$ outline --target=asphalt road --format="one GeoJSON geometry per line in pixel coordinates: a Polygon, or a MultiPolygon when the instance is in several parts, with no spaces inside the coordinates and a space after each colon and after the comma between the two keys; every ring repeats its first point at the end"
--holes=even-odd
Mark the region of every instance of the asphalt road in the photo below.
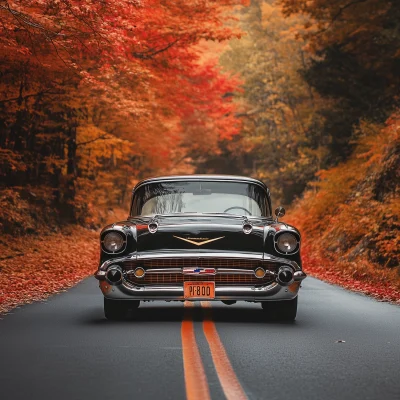
{"type": "Polygon", "coordinates": [[[240,303],[228,307],[220,303],[196,303],[191,307],[178,303],[155,302],[142,304],[136,317],[124,322],[110,322],[103,319],[102,298],[95,280],[91,278],[65,293],[51,297],[47,302],[24,306],[0,320],[0,398],[5,399],[52,399],[56,400],[91,399],[225,399],[313,399],[400,399],[400,307],[376,301],[309,278],[304,281],[299,300],[299,313],[295,323],[265,322],[260,304],[240,303]]]}

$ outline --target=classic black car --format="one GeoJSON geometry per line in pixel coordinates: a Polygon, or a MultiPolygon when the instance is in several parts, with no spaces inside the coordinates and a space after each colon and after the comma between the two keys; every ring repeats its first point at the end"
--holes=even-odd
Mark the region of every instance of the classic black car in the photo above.
{"type": "Polygon", "coordinates": [[[276,218],[272,218],[270,191],[261,181],[245,177],[205,175],[159,177],[142,181],[134,188],[128,220],[106,226],[100,234],[101,248],[100,264],[95,276],[100,282],[100,287],[104,297],[104,311],[107,319],[122,319],[129,310],[136,309],[141,301],[156,300],[176,301],[219,300],[226,304],[233,304],[237,301],[259,302],[270,317],[286,320],[294,320],[297,312],[297,300],[300,283],[307,276],[302,270],[300,251],[300,235],[297,229],[277,219],[286,213],[282,207],[275,210],[276,218]]]}

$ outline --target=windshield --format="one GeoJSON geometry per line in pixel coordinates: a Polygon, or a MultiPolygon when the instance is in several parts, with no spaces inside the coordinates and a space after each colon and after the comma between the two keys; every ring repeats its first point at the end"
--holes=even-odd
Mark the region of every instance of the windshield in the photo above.
{"type": "Polygon", "coordinates": [[[226,213],[239,215],[266,216],[270,215],[268,204],[267,194],[263,188],[258,185],[249,183],[208,181],[183,181],[177,182],[150,183],[138,188],[135,192],[132,205],[131,215],[146,215],[180,213],[226,213]]]}

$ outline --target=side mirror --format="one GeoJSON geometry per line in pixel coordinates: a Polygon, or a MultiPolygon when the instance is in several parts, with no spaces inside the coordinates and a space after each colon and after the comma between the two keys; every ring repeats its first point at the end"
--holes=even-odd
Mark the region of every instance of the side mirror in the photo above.
{"type": "Polygon", "coordinates": [[[284,207],[281,206],[275,209],[276,221],[277,222],[278,222],[278,218],[285,216],[286,212],[284,207]]]}

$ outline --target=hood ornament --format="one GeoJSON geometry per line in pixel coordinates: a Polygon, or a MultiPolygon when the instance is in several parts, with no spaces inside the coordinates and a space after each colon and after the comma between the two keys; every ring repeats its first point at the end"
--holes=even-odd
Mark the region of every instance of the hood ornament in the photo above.
{"type": "Polygon", "coordinates": [[[158,222],[154,219],[149,223],[148,228],[149,232],[152,234],[156,233],[158,229],[158,222]]]}
{"type": "Polygon", "coordinates": [[[173,237],[185,241],[189,243],[197,246],[201,246],[205,244],[213,242],[221,239],[225,236],[212,239],[204,238],[190,238],[190,239],[179,237],[174,235],[173,237]],[[194,241],[196,240],[204,240],[202,241],[194,241]]]}

